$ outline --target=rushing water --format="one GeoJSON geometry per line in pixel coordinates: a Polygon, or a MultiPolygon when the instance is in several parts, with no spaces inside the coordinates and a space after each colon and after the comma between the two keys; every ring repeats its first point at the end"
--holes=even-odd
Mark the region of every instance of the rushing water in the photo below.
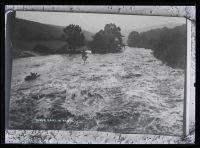
{"type": "Polygon", "coordinates": [[[183,125],[183,109],[184,87],[184,71],[179,69],[174,69],[165,65],[160,61],[153,57],[151,50],[136,48],[126,48],[123,53],[107,54],[89,54],[88,62],[84,65],[80,55],[56,55],[32,57],[16,59],[13,62],[11,92],[10,117],[10,128],[15,129],[52,129],[75,130],[82,130],[103,131],[125,133],[144,133],[153,134],[182,135],[183,125]],[[35,80],[27,82],[23,79],[31,72],[36,72],[41,75],[35,80]]]}

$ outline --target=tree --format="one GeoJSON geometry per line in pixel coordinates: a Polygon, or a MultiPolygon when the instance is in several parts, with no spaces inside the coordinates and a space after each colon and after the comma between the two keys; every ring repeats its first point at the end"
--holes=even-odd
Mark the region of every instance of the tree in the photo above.
{"type": "Polygon", "coordinates": [[[120,52],[122,48],[124,45],[122,39],[121,31],[120,27],[118,27],[114,24],[110,23],[105,25],[104,30],[101,30],[94,35],[93,38],[93,39],[90,45],[93,53],[109,53],[120,52]]]}
{"type": "Polygon", "coordinates": [[[129,34],[127,42],[128,46],[133,47],[137,47],[138,44],[140,40],[140,36],[138,32],[134,31],[133,31],[129,34]]]}
{"type": "Polygon", "coordinates": [[[69,26],[65,27],[63,31],[64,31],[64,33],[63,37],[65,41],[66,41],[70,51],[71,49],[72,51],[84,45],[85,39],[85,38],[82,31],[81,27],[78,25],[70,24],[69,26]]]}

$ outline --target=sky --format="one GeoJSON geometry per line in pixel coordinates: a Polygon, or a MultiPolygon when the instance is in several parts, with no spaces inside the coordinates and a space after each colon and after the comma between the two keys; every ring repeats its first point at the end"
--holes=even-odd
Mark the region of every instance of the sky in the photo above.
{"type": "Polygon", "coordinates": [[[123,30],[127,30],[137,28],[142,28],[160,25],[167,24],[175,23],[178,24],[185,24],[186,20],[185,18],[177,17],[171,17],[153,16],[133,15],[108,14],[83,13],[58,12],[45,12],[25,11],[17,11],[16,13],[16,17],[22,19],[29,20],[46,24],[50,24],[60,26],[66,26],[70,24],[75,24],[81,26],[82,30],[86,30],[94,33],[99,31],[99,30],[104,28],[105,24],[111,23],[115,23],[118,26],[123,30]]]}

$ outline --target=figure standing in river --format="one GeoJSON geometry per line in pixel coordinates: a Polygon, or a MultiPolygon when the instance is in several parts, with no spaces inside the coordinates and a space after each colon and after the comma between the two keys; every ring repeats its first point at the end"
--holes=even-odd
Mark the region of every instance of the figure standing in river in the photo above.
{"type": "Polygon", "coordinates": [[[84,61],[84,66],[87,59],[88,58],[87,53],[85,49],[83,49],[81,53],[83,61],[84,61]]]}

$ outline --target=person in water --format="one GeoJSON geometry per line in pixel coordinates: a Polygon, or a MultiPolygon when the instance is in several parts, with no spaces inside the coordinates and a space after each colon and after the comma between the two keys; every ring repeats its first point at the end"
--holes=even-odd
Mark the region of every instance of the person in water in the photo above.
{"type": "Polygon", "coordinates": [[[88,58],[87,53],[85,49],[83,49],[81,53],[83,61],[84,61],[84,65],[87,59],[88,58]]]}

